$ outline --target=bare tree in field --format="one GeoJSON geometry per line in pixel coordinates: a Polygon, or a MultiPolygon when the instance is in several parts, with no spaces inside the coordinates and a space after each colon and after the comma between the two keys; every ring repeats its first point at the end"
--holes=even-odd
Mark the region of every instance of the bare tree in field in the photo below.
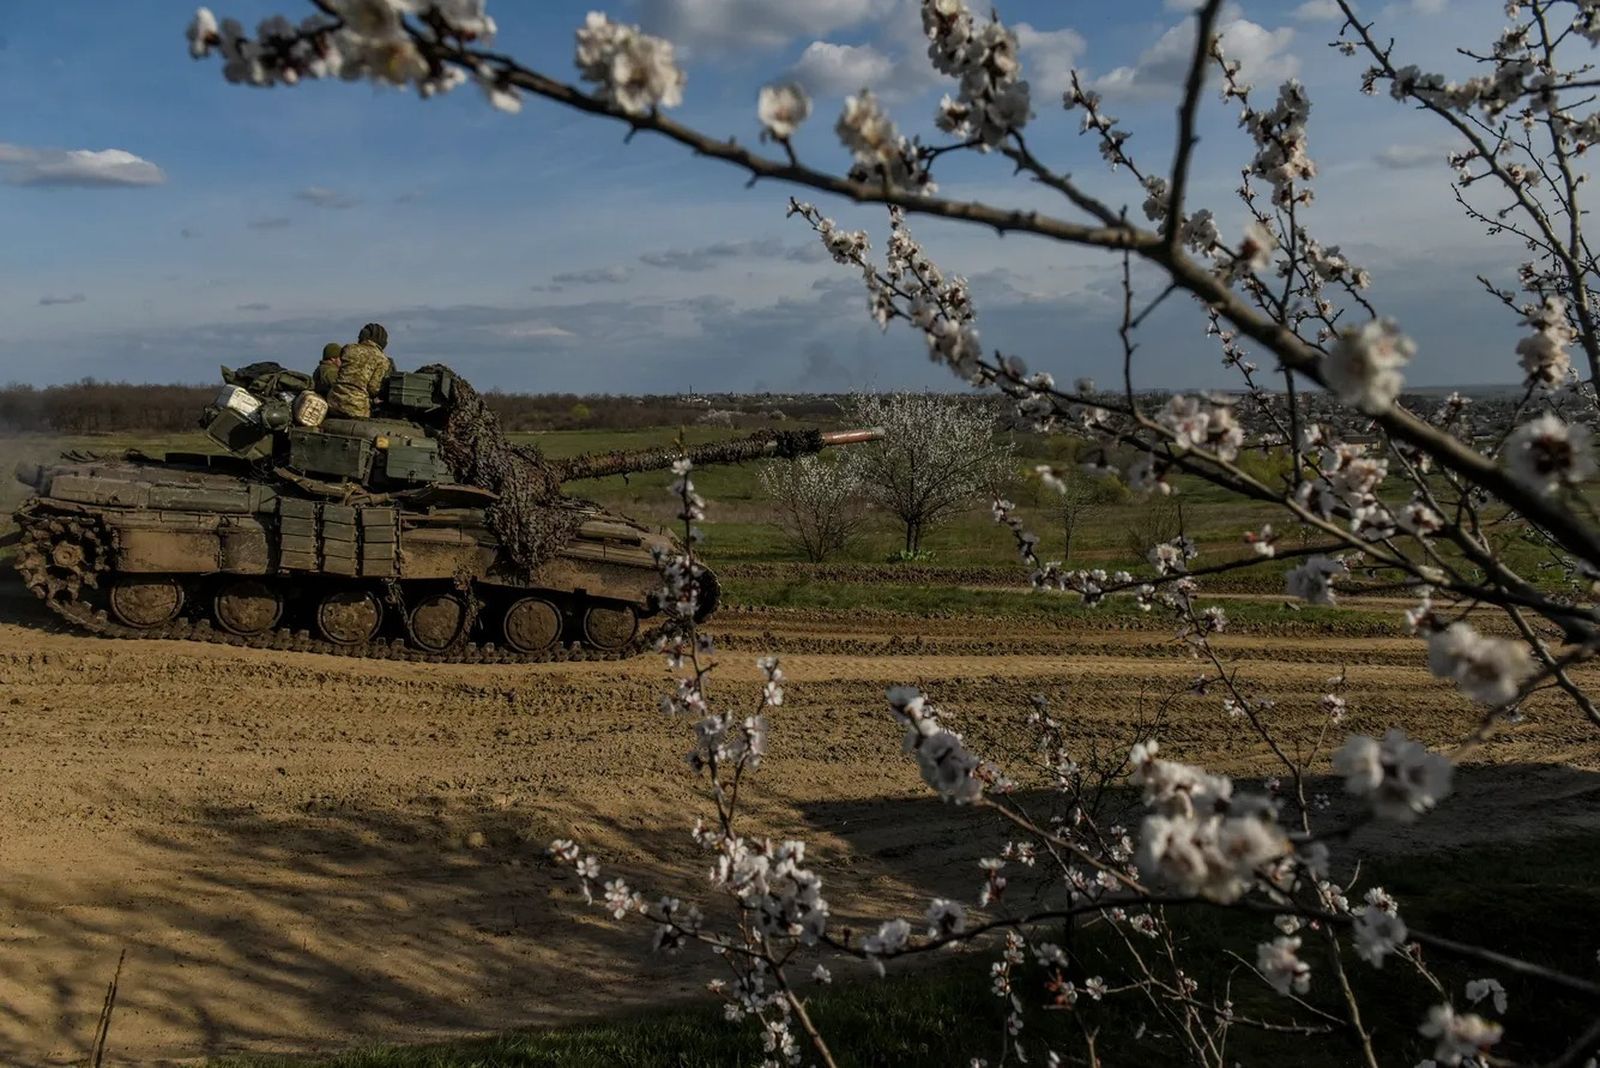
{"type": "MultiPolygon", "coordinates": [[[[680,627],[662,646],[679,677],[662,704],[690,720],[715,819],[695,826],[723,904],[711,917],[670,895],[651,901],[569,839],[550,847],[612,916],[652,924],[658,948],[706,945],[732,976],[719,984],[729,1019],[757,1021],[769,1064],[837,1063],[802,984],[829,977],[819,958],[884,964],[965,944],[991,949],[993,991],[1006,1016],[999,1063],[1142,1063],[1237,1064],[1241,1029],[1305,1040],[1342,1064],[1585,1065],[1600,1052],[1600,982],[1533,959],[1518,943],[1521,901],[1498,902],[1502,922],[1457,924],[1493,947],[1437,933],[1384,888],[1365,884],[1354,833],[1365,825],[1422,820],[1457,789],[1455,763],[1532,718],[1566,719],[1560,730],[1600,727],[1590,689],[1600,648],[1600,527],[1591,496],[1600,355],[1600,265],[1586,240],[1584,197],[1600,129],[1594,51],[1600,40],[1597,0],[1509,0],[1495,40],[1463,43],[1444,72],[1421,70],[1350,0],[1333,0],[1337,51],[1362,60],[1351,89],[1385,94],[1449,134],[1453,146],[1439,189],[1505,242],[1506,261],[1483,281],[1486,297],[1519,323],[1521,340],[1501,356],[1522,377],[1521,401],[1491,422],[1463,396],[1423,405],[1402,396],[1415,343],[1383,309],[1393,301],[1318,215],[1309,92],[1297,80],[1257,90],[1228,51],[1223,0],[1196,7],[1169,150],[1129,134],[1079,74],[1053,106],[1035,96],[1021,63],[1019,31],[959,0],[920,0],[929,60],[950,88],[924,132],[909,136],[870,91],[848,98],[835,125],[849,168],[801,160],[791,137],[813,108],[799,85],[763,88],[751,118],[773,150],[697,130],[664,114],[682,102],[687,84],[671,43],[594,12],[576,34],[577,86],[493,49],[484,0],[316,0],[307,20],[266,19],[254,35],[201,9],[188,32],[195,57],[220,53],[227,80],[264,87],[332,77],[414,86],[425,98],[474,81],[496,107],[516,111],[530,95],[655,134],[748,174],[891,209],[883,254],[809,202],[789,205],[840,265],[861,278],[873,320],[905,323],[960,380],[1004,394],[1017,421],[1040,432],[1090,433],[1113,455],[1137,457],[1122,473],[1133,491],[1168,494],[1199,478],[1236,500],[1270,505],[1284,529],[1240,530],[1246,558],[1195,565],[1199,547],[1181,534],[1151,548],[1137,575],[1047,564],[1010,501],[992,502],[1038,586],[1097,602],[1118,593],[1168,617],[1201,673],[1185,686],[1246,726],[1282,776],[1267,792],[1173,758],[1130,714],[1114,757],[1063,726],[1041,700],[1026,713],[1036,746],[999,764],[974,751],[931,699],[906,686],[888,690],[886,712],[929,788],[949,803],[982,806],[1010,829],[1008,843],[976,860],[978,891],[962,900],[935,898],[921,917],[837,923],[807,842],[747,833],[740,808],[767,748],[767,712],[783,703],[783,670],[768,656],[760,698],[739,709],[709,689],[715,647],[694,625],[706,579],[694,553],[694,525],[705,511],[682,460],[676,485],[688,548],[662,560],[662,603],[680,627]],[[1361,588],[1408,591],[1419,661],[1481,710],[1465,737],[1346,734],[1342,675],[1315,704],[1322,729],[1308,746],[1285,738],[1275,705],[1212,638],[1230,625],[1223,605],[1203,605],[1206,581],[1247,566],[1279,569],[1291,595],[1319,605],[1361,588]],[[968,283],[934,263],[910,231],[916,217],[1035,237],[1046,247],[1099,250],[1122,283],[1120,390],[1111,395],[984,345],[968,283]],[[1177,394],[1156,405],[1139,396],[1139,331],[1151,309],[1174,295],[1194,297],[1195,345],[1217,345],[1242,397],[1177,394]],[[1199,987],[1178,915],[1222,910],[1254,933],[1226,987],[1199,987]],[[1064,107],[1127,187],[1099,196],[1041,152],[1035,128],[1064,107]],[[1054,211],[942,195],[933,174],[952,153],[1048,192],[1054,211]],[[1210,87],[1240,127],[1223,173],[1238,195],[1198,205],[1196,133],[1210,87]],[[1562,1002],[1581,1026],[1525,1026],[1507,1014],[1508,986],[1532,1003],[1562,1002]],[[1057,1050],[1028,1021],[1069,1010],[1083,1038],[1057,1050]],[[1426,997],[1412,1029],[1374,1026],[1372,1007],[1426,997]],[[1350,814],[1328,815],[1310,776],[1333,774],[1353,803],[1350,814]],[[1128,825],[1100,806],[1110,784],[1127,784],[1140,810],[1128,825]],[[1260,478],[1242,458],[1252,448],[1288,460],[1285,477],[1260,478]],[[1078,932],[1102,932],[1112,950],[1089,965],[1078,932]],[[1502,552],[1512,531],[1540,550],[1536,565],[1502,552]],[[1020,786],[1048,792],[1060,817],[1047,819],[1020,786]],[[1447,982],[1433,969],[1444,959],[1472,978],[1447,982]],[[1235,1002],[1233,982],[1266,995],[1235,1002]]],[[[964,472],[964,494],[904,491],[907,545],[981,483],[972,454],[993,441],[927,397],[887,402],[877,418],[904,452],[878,451],[884,486],[931,486],[930,468],[964,472]]]]}
{"type": "Polygon", "coordinates": [[[791,544],[811,562],[822,562],[847,548],[859,533],[866,514],[861,497],[861,480],[855,463],[848,457],[836,460],[810,455],[790,461],[773,462],[760,469],[759,476],[762,487],[779,509],[781,527],[791,544]]]}
{"type": "MultiPolygon", "coordinates": [[[[1081,462],[1072,462],[1047,471],[1048,489],[1055,491],[1043,500],[1049,513],[1058,521],[1062,534],[1062,565],[1070,565],[1075,536],[1107,508],[1128,499],[1130,493],[1114,474],[1090,472],[1081,462]]],[[[1147,546],[1141,545],[1138,551],[1142,553],[1147,546]]]]}
{"type": "Polygon", "coordinates": [[[925,533],[972,503],[1007,474],[1012,447],[998,437],[996,417],[990,408],[966,403],[955,397],[924,394],[858,395],[849,404],[850,417],[858,424],[882,429],[884,438],[860,450],[853,458],[866,493],[904,526],[904,551],[910,556],[920,551],[925,533]]]}

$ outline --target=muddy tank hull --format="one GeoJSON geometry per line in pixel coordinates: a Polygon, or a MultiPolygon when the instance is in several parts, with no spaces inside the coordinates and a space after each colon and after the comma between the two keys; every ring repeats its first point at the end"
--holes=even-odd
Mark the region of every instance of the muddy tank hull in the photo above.
{"type": "MultiPolygon", "coordinates": [[[[224,460],[190,457],[185,461],[108,460],[18,471],[37,493],[18,512],[17,570],[33,592],[78,627],[113,636],[185,639],[402,659],[497,661],[624,657],[649,647],[660,581],[654,554],[677,551],[672,538],[594,506],[580,505],[574,535],[530,575],[519,573],[486,521],[486,504],[467,490],[442,490],[420,503],[361,497],[351,503],[299,495],[292,486],[242,476],[224,460]]],[[[716,608],[715,579],[708,574],[700,608],[705,615],[716,608]]]]}

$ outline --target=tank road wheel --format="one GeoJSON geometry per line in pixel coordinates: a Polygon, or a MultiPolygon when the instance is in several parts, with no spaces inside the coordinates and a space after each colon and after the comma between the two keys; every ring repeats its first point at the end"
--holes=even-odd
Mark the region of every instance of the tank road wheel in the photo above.
{"type": "MultiPolygon", "coordinates": [[[[109,601],[112,612],[120,622],[130,627],[141,629],[154,628],[170,621],[177,616],[184,603],[184,590],[175,578],[164,576],[125,576],[117,580],[110,590],[109,601]]],[[[57,546],[58,550],[67,546],[57,546]]]]}
{"type": "Polygon", "coordinates": [[[457,638],[465,621],[465,607],[459,598],[450,594],[435,594],[423,598],[411,610],[409,617],[411,635],[420,647],[430,652],[439,652],[448,648],[457,638]]]}
{"type": "Polygon", "coordinates": [[[250,637],[269,630],[279,623],[283,610],[283,601],[279,591],[267,583],[258,579],[241,579],[229,583],[216,594],[213,603],[213,613],[219,625],[226,631],[239,637],[250,637]]]}
{"type": "Polygon", "coordinates": [[[535,596],[528,596],[517,600],[510,605],[504,615],[502,631],[507,644],[516,651],[525,654],[539,653],[553,646],[560,638],[563,622],[559,608],[549,600],[535,596]]]}
{"type": "Polygon", "coordinates": [[[377,633],[382,621],[382,606],[376,595],[368,590],[346,590],[329,594],[322,599],[316,610],[316,622],[319,633],[327,640],[338,645],[353,646],[369,642],[377,633]]]}
{"type": "Polygon", "coordinates": [[[583,636],[587,643],[596,648],[606,651],[614,651],[622,648],[632,641],[638,629],[638,618],[634,609],[627,605],[592,604],[585,609],[581,623],[583,636]]]}
{"type": "Polygon", "coordinates": [[[696,623],[704,623],[716,610],[720,600],[720,583],[713,572],[707,568],[699,573],[695,619],[696,623]]]}

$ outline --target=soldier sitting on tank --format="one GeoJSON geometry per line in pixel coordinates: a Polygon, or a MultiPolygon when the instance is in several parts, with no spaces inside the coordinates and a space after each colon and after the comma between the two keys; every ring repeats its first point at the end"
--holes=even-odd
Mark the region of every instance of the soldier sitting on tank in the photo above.
{"type": "Polygon", "coordinates": [[[385,353],[388,335],[382,324],[368,323],[361,329],[357,342],[343,347],[336,380],[327,397],[332,414],[354,418],[370,418],[372,399],[380,394],[385,378],[392,373],[393,363],[385,353]]]}
{"type": "Polygon", "coordinates": [[[344,346],[337,342],[329,342],[322,351],[321,359],[313,375],[313,387],[315,392],[325,397],[329,394],[337,382],[341,364],[341,354],[344,346]]]}

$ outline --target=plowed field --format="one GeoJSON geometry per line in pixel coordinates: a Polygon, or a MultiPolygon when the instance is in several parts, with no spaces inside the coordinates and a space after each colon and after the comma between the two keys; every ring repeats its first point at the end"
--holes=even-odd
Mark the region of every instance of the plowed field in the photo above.
{"type": "MultiPolygon", "coordinates": [[[[185,1060],[238,1050],[314,1050],[358,1043],[423,1039],[596,1015],[701,989],[701,960],[648,958],[642,928],[614,929],[540,859],[550,837],[570,834],[631,873],[663,873],[668,887],[692,891],[700,868],[685,829],[706,808],[684,763],[688,729],[655,710],[670,675],[660,660],[509,667],[427,666],[154,642],[106,641],[63,632],[9,583],[0,592],[0,960],[0,1063],[81,1063],[120,953],[126,949],[108,1064],[185,1060]]],[[[904,902],[939,890],[976,891],[975,859],[1004,838],[988,816],[931,802],[900,747],[882,695],[893,682],[922,685],[981,748],[1018,737],[1030,693],[1047,693],[1074,735],[1110,740],[1200,670],[1161,633],[1041,629],[1027,621],[745,611],[714,621],[725,650],[714,680],[721,699],[749,704],[758,690],[757,654],[784,652],[789,698],[774,718],[771,754],[751,790],[753,828],[808,836],[835,905],[848,914],[871,896],[904,902]]],[[[1312,739],[1324,679],[1348,668],[1353,731],[1394,724],[1439,745],[1462,736],[1475,721],[1470,707],[1426,673],[1414,640],[1242,634],[1224,639],[1253,686],[1278,698],[1280,730],[1293,743],[1312,739]]],[[[1552,698],[1462,771],[1457,796],[1409,837],[1374,844],[1399,849],[1525,832],[1536,808],[1540,830],[1598,821],[1600,734],[1552,698]]],[[[1168,709],[1163,748],[1246,775],[1270,770],[1240,724],[1222,714],[1218,697],[1183,697],[1168,709]]]]}

